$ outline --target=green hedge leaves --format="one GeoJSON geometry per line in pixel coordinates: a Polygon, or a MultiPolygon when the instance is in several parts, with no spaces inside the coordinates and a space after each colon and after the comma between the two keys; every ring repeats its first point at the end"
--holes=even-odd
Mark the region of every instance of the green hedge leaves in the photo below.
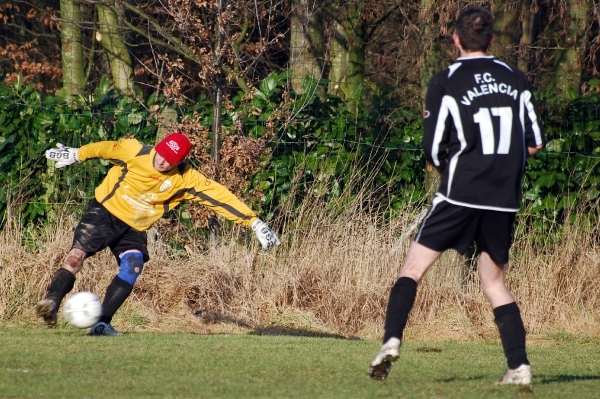
{"type": "MultiPolygon", "coordinates": [[[[425,163],[421,148],[422,130],[421,110],[405,109],[386,93],[376,93],[366,87],[354,97],[350,106],[338,97],[324,94],[328,82],[306,77],[302,93],[289,92],[286,88],[288,73],[272,73],[251,93],[240,92],[230,98],[222,113],[223,134],[239,134],[266,139],[267,150],[260,170],[252,179],[248,193],[260,193],[251,205],[267,218],[294,217],[294,205],[314,196],[331,205],[333,211],[343,211],[345,203],[365,189],[370,193],[363,209],[382,213],[391,218],[406,207],[426,200],[423,187],[425,163]]],[[[73,147],[99,140],[118,139],[128,134],[148,143],[154,143],[158,127],[148,110],[151,106],[170,107],[157,95],[152,95],[145,104],[118,95],[106,79],[93,94],[66,102],[59,97],[43,97],[20,80],[12,84],[0,84],[0,217],[3,221],[9,203],[12,210],[19,213],[24,223],[34,223],[52,216],[58,205],[80,207],[86,203],[107,170],[108,162],[85,163],[74,170],[57,170],[44,158],[44,152],[58,142],[73,147]]],[[[536,157],[528,159],[523,186],[525,211],[539,228],[546,228],[576,211],[587,213],[590,218],[597,218],[596,202],[600,193],[600,116],[596,98],[581,96],[565,104],[554,102],[550,96],[542,96],[541,102],[549,143],[536,157]]],[[[202,96],[191,106],[176,108],[180,119],[191,118],[210,129],[213,118],[212,101],[202,96]]]]}

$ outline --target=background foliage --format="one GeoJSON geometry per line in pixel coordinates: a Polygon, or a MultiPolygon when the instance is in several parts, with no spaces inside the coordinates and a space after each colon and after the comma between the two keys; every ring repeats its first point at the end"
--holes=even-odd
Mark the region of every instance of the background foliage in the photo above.
{"type": "MultiPolygon", "coordinates": [[[[211,178],[218,178],[268,219],[296,217],[292,206],[282,213],[282,205],[300,203],[307,197],[319,198],[342,211],[344,203],[337,202],[344,192],[351,197],[366,189],[372,192],[364,206],[366,212],[381,211],[389,217],[405,207],[424,200],[424,160],[421,150],[421,118],[417,111],[393,107],[384,95],[372,95],[372,105],[358,101],[358,112],[350,112],[338,97],[330,95],[324,98],[317,95],[320,82],[307,77],[304,92],[300,94],[285,89],[286,74],[272,74],[267,77],[250,96],[241,91],[231,100],[223,117],[224,134],[223,163],[220,167],[211,162],[212,140],[210,131],[213,115],[212,103],[202,96],[194,106],[177,108],[182,127],[194,126],[197,144],[192,163],[211,178]]],[[[107,171],[108,162],[89,162],[62,170],[56,170],[44,159],[44,151],[59,141],[74,147],[98,140],[111,140],[130,135],[150,144],[154,142],[160,122],[160,110],[169,106],[153,95],[145,105],[114,92],[107,80],[91,95],[69,105],[58,97],[44,96],[18,79],[16,83],[0,85],[0,197],[0,211],[3,216],[10,202],[26,223],[34,223],[49,216],[55,203],[69,203],[81,207],[93,194],[93,189],[107,171]]],[[[538,156],[528,160],[524,186],[524,205],[533,222],[544,228],[561,221],[573,210],[589,213],[590,218],[595,219],[594,204],[599,195],[600,167],[600,118],[594,96],[580,96],[564,104],[542,96],[541,101],[545,124],[550,141],[548,147],[538,156]]],[[[208,215],[191,209],[192,226],[205,228],[208,215]]]]}
{"type": "MultiPolygon", "coordinates": [[[[225,142],[243,142],[240,146],[255,156],[249,169],[240,170],[231,159],[237,159],[239,153],[234,146],[225,148],[221,172],[210,161],[212,143],[208,130],[212,123],[212,104],[202,98],[191,108],[178,107],[183,126],[188,122],[205,129],[191,137],[198,142],[191,162],[212,178],[218,177],[237,194],[245,198],[268,218],[277,217],[279,205],[289,201],[301,202],[306,195],[327,199],[339,198],[343,191],[369,188],[374,191],[380,190],[379,202],[368,201],[367,209],[375,210],[384,203],[391,205],[391,212],[400,209],[410,198],[422,198],[423,160],[420,150],[420,118],[408,110],[398,110],[382,115],[387,105],[383,97],[375,97],[378,106],[368,108],[361,104],[359,114],[350,113],[339,98],[331,96],[324,100],[314,94],[319,83],[307,78],[305,95],[285,92],[284,75],[271,74],[250,97],[241,92],[233,98],[223,119],[225,142]],[[261,142],[262,147],[254,151],[248,151],[248,145],[261,142]],[[347,186],[351,179],[353,187],[347,186]]],[[[30,85],[25,86],[19,81],[0,88],[0,129],[2,144],[0,162],[3,206],[0,210],[4,214],[8,202],[21,214],[25,223],[35,222],[48,215],[55,203],[71,202],[80,205],[93,196],[93,189],[104,175],[109,164],[93,161],[62,170],[55,170],[44,158],[44,151],[59,142],[75,147],[98,140],[115,140],[130,134],[143,142],[154,143],[158,119],[148,110],[158,106],[153,96],[143,105],[118,95],[106,84],[85,100],[69,105],[57,97],[43,96],[30,85]]]]}
{"type": "MultiPolygon", "coordinates": [[[[430,75],[450,64],[457,54],[450,39],[456,14],[467,6],[487,7],[495,17],[495,38],[491,53],[523,70],[537,90],[551,143],[545,151],[527,163],[524,204],[531,222],[546,230],[552,223],[562,223],[570,213],[591,211],[598,194],[598,114],[597,110],[599,9],[597,2],[548,0],[516,2],[360,0],[351,2],[296,0],[171,1],[134,4],[118,0],[110,4],[65,0],[13,0],[0,6],[0,80],[4,80],[0,102],[0,164],[1,176],[0,212],[5,213],[8,203],[16,204],[24,222],[36,222],[51,215],[52,203],[82,204],[92,195],[93,188],[106,171],[107,163],[93,162],[56,172],[43,158],[43,151],[58,140],[74,147],[92,141],[132,136],[151,144],[163,129],[185,131],[194,142],[193,162],[204,174],[224,184],[249,203],[267,219],[285,223],[297,216],[294,206],[307,198],[321,199],[341,212],[349,199],[367,189],[371,195],[361,205],[366,212],[381,212],[391,219],[402,208],[425,200],[425,166],[420,147],[422,96],[430,75]],[[130,58],[126,89],[112,74],[117,67],[115,53],[121,48],[130,58]],[[108,26],[99,22],[100,14],[115,14],[108,26]],[[65,78],[79,72],[82,80],[68,83],[65,78]],[[167,110],[175,111],[175,119],[164,118],[167,110]],[[80,44],[79,54],[64,55],[80,44]],[[113,46],[106,45],[106,37],[112,33],[113,46]]],[[[192,205],[182,209],[188,227],[201,233],[211,216],[208,211],[192,205]]]]}
{"type": "Polygon", "coordinates": [[[600,109],[595,95],[574,96],[571,100],[558,100],[551,94],[541,93],[539,97],[542,105],[543,120],[549,142],[546,148],[535,157],[528,159],[527,170],[524,181],[524,202],[527,209],[535,218],[533,222],[540,231],[550,231],[554,223],[562,224],[577,214],[589,218],[592,223],[598,220],[596,204],[599,196],[600,170],[600,109]]]}

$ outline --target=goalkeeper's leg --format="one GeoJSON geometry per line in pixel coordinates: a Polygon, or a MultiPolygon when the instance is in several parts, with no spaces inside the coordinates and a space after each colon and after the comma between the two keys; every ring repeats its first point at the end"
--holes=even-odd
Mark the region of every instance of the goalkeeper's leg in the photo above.
{"type": "Polygon", "coordinates": [[[115,276],[107,288],[102,306],[103,312],[99,322],[89,330],[89,335],[120,335],[121,333],[115,330],[110,324],[114,315],[131,293],[135,282],[142,271],[144,263],[144,257],[142,253],[136,250],[132,250],[122,254],[120,258],[120,266],[118,274],[115,276]]]}
{"type": "Polygon", "coordinates": [[[35,309],[38,316],[42,317],[45,323],[50,327],[56,326],[57,320],[57,311],[63,299],[73,288],[75,281],[75,274],[81,270],[86,253],[79,249],[73,248],[67,257],[63,266],[55,272],[50,285],[44,298],[37,303],[35,309]]]}

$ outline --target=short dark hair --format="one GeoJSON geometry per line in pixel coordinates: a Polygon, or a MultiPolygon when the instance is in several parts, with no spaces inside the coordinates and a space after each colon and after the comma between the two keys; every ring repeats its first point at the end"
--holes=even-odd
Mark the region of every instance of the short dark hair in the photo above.
{"type": "Polygon", "coordinates": [[[471,52],[478,51],[486,52],[490,46],[493,35],[493,16],[486,10],[479,8],[467,8],[460,13],[456,21],[455,28],[455,32],[457,35],[461,46],[463,50],[471,52]]]}

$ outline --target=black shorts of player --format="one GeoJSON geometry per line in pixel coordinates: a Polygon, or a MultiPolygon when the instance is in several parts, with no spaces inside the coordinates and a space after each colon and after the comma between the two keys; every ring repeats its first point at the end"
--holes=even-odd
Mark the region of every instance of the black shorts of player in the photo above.
{"type": "Polygon", "coordinates": [[[82,217],[74,232],[73,244],[73,248],[77,248],[86,252],[88,257],[108,247],[112,252],[119,263],[120,259],[119,255],[128,250],[138,250],[143,254],[145,263],[149,260],[149,254],[147,250],[147,236],[146,232],[139,231],[133,228],[114,216],[102,205],[94,199],[89,205],[85,213],[82,217]]]}
{"type": "Polygon", "coordinates": [[[436,196],[433,201],[432,205],[416,233],[415,241],[433,250],[442,252],[448,249],[454,249],[461,254],[465,254],[471,244],[475,241],[477,254],[483,252],[488,253],[492,260],[499,264],[507,264],[509,259],[509,251],[512,244],[513,234],[513,224],[517,213],[471,208],[452,204],[436,196]]]}

